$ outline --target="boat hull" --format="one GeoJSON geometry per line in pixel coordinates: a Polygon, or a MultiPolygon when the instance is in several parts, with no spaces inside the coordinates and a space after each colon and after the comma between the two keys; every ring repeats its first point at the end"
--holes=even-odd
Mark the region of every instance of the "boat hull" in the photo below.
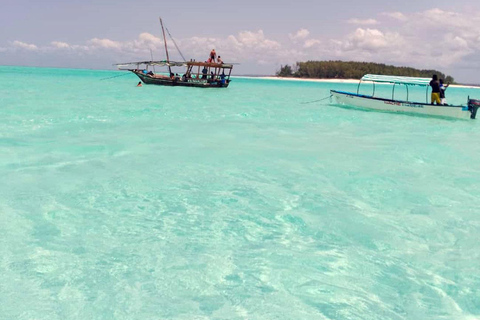
{"type": "Polygon", "coordinates": [[[184,81],[180,79],[173,79],[166,77],[153,77],[147,74],[131,71],[138,76],[143,83],[148,84],[167,86],[181,86],[188,87],[211,88],[227,88],[231,80],[225,80],[222,82],[221,80],[215,81],[217,80],[212,81],[208,79],[189,78],[184,81]]]}
{"type": "Polygon", "coordinates": [[[331,90],[331,94],[336,100],[338,104],[373,110],[410,114],[461,119],[472,119],[472,113],[467,106],[436,105],[394,100],[379,98],[341,91],[331,90]]]}

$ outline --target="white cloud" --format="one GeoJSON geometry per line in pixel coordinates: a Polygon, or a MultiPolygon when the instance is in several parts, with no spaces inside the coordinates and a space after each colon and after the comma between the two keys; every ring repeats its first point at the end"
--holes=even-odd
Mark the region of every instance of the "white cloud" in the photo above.
{"type": "Polygon", "coordinates": [[[362,28],[357,28],[354,32],[340,39],[333,39],[328,43],[321,47],[326,47],[324,50],[325,59],[335,59],[386,63],[395,64],[402,64],[411,65],[407,58],[409,50],[408,42],[403,36],[395,32],[383,31],[378,29],[362,28]]]}
{"type": "Polygon", "coordinates": [[[381,14],[383,15],[400,21],[406,21],[409,19],[403,13],[399,12],[385,12],[381,14]]]}
{"type": "Polygon", "coordinates": [[[307,38],[309,36],[310,32],[306,29],[303,28],[299,30],[294,34],[289,34],[290,39],[294,40],[303,39],[307,38]]]}
{"type": "Polygon", "coordinates": [[[208,54],[212,48],[215,48],[217,54],[222,56],[223,60],[227,62],[241,62],[256,63],[260,64],[261,60],[263,65],[267,61],[278,61],[280,56],[284,55],[285,50],[281,44],[274,40],[267,38],[262,30],[256,31],[244,31],[240,32],[236,35],[230,35],[224,38],[193,37],[189,39],[183,39],[179,45],[184,53],[191,53],[187,56],[200,60],[208,59],[208,54]]]}
{"type": "Polygon", "coordinates": [[[323,49],[318,47],[322,52],[323,57],[327,59],[335,59],[378,62],[409,66],[420,68],[432,68],[443,70],[462,63],[468,58],[471,62],[480,60],[480,29],[471,26],[480,24],[480,12],[459,13],[446,11],[434,8],[430,10],[408,14],[408,15],[398,12],[383,13],[380,15],[392,18],[388,21],[382,21],[382,27],[372,28],[357,28],[354,32],[323,43],[323,49]],[[389,24],[392,20],[397,23],[389,24]]]}
{"type": "Polygon", "coordinates": [[[156,48],[162,46],[164,42],[161,38],[155,36],[149,33],[141,33],[138,38],[134,43],[137,47],[142,46],[154,47],[156,48]]]}
{"type": "Polygon", "coordinates": [[[155,36],[149,33],[144,33],[146,32],[142,33],[139,36],[140,41],[153,43],[157,44],[161,44],[163,43],[162,39],[155,36]]]}
{"type": "Polygon", "coordinates": [[[362,25],[374,25],[378,24],[378,21],[374,19],[367,19],[361,20],[363,19],[359,19],[353,18],[355,19],[351,19],[347,20],[347,23],[351,24],[362,25]]]}
{"type": "Polygon", "coordinates": [[[264,35],[263,30],[258,30],[257,32],[247,31],[243,31],[236,37],[237,41],[246,47],[250,48],[263,49],[278,49],[281,45],[277,42],[272,40],[266,39],[264,35]]]}
{"type": "Polygon", "coordinates": [[[304,44],[304,48],[310,48],[318,45],[322,43],[321,42],[320,40],[312,39],[309,39],[305,40],[304,44]]]}
{"type": "Polygon", "coordinates": [[[451,34],[447,34],[445,37],[445,41],[451,45],[452,49],[467,50],[469,50],[469,46],[468,41],[467,41],[464,39],[462,37],[451,34]]]}
{"type": "Polygon", "coordinates": [[[467,56],[471,59],[480,59],[480,29],[471,26],[480,25],[480,12],[473,12],[463,13],[446,11],[436,8],[422,12],[414,13],[408,23],[402,29],[402,33],[409,37],[411,44],[416,46],[421,53],[425,56],[424,63],[431,67],[448,67],[462,62],[467,56]],[[431,58],[436,56],[436,60],[431,58]]]}
{"type": "Polygon", "coordinates": [[[363,50],[376,50],[387,46],[389,42],[387,38],[384,33],[377,29],[369,29],[357,28],[353,34],[349,36],[347,41],[345,44],[345,49],[350,50],[360,49],[363,50]]]}
{"type": "Polygon", "coordinates": [[[39,49],[38,48],[36,45],[32,44],[25,43],[17,40],[16,40],[12,42],[13,46],[14,47],[19,48],[31,51],[35,51],[39,49]]]}
{"type": "Polygon", "coordinates": [[[121,47],[121,43],[117,41],[115,41],[108,39],[102,39],[94,38],[88,41],[94,47],[100,48],[115,49],[120,49],[121,47]]]}
{"type": "Polygon", "coordinates": [[[56,41],[52,41],[51,44],[53,46],[56,48],[62,49],[66,49],[70,48],[70,45],[68,43],[56,41]]]}

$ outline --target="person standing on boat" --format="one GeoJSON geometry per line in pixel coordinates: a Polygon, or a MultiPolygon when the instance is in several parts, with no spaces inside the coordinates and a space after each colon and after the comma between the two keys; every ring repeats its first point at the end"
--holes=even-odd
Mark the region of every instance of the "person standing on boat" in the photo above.
{"type": "Polygon", "coordinates": [[[210,51],[210,57],[208,62],[214,63],[216,59],[216,54],[215,49],[212,49],[211,53],[210,51]]]}
{"type": "Polygon", "coordinates": [[[447,105],[445,95],[445,90],[448,88],[449,84],[445,85],[444,86],[443,79],[439,79],[440,89],[440,96],[441,104],[443,105],[447,105]]]}
{"type": "Polygon", "coordinates": [[[218,64],[223,64],[223,59],[222,61],[221,56],[218,56],[217,61],[218,64]]]}
{"type": "Polygon", "coordinates": [[[441,103],[440,96],[440,84],[438,80],[438,78],[436,74],[435,73],[432,77],[432,79],[429,84],[432,88],[431,99],[431,103],[433,106],[434,102],[438,105],[442,104],[441,103]]]}

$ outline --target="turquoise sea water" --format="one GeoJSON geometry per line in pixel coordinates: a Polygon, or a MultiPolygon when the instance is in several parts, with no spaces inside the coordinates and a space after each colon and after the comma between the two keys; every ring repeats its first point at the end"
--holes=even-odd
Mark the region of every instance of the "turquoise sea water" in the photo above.
{"type": "MultiPolygon", "coordinates": [[[[150,86],[135,87],[138,80],[133,74],[109,79],[122,73],[109,71],[0,67],[0,319],[475,319],[480,318],[480,120],[458,121],[354,110],[330,105],[330,101],[302,104],[329,96],[329,89],[356,90],[356,84],[315,83],[235,78],[228,89],[205,89],[150,86]]],[[[446,93],[450,102],[465,103],[467,95],[480,98],[480,90],[449,88],[446,93]]]]}

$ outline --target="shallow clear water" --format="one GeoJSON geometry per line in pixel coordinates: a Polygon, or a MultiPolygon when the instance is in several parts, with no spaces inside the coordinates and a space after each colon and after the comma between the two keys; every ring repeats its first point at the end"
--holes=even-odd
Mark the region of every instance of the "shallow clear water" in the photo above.
{"type": "MultiPolygon", "coordinates": [[[[474,319],[480,317],[480,194],[480,121],[458,121],[354,110],[331,105],[329,100],[302,104],[329,96],[329,89],[356,91],[356,84],[314,83],[235,78],[228,89],[173,88],[153,86],[134,87],[139,79],[118,72],[82,70],[0,67],[0,271],[0,319],[474,319]]],[[[480,99],[480,90],[451,88],[446,91],[450,102],[465,103],[467,94],[480,99]]]]}

